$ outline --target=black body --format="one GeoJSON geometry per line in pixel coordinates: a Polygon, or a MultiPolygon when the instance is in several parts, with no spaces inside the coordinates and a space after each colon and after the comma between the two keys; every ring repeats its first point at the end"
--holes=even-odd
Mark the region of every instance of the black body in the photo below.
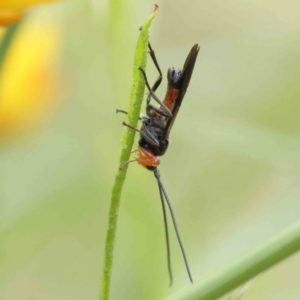
{"type": "MultiPolygon", "coordinates": [[[[149,94],[147,98],[146,115],[141,116],[142,125],[140,131],[130,125],[123,122],[124,125],[140,133],[139,147],[146,150],[155,157],[161,156],[167,151],[169,144],[169,136],[191,78],[200,47],[196,43],[192,48],[184,64],[183,69],[169,68],[167,76],[168,82],[168,88],[164,103],[156,96],[155,92],[162,80],[162,74],[156,59],[155,54],[149,43],[149,53],[160,75],[151,88],[148,82],[147,77],[144,71],[141,67],[139,69],[143,74],[149,94]],[[152,97],[160,106],[158,109],[149,103],[152,97]]],[[[169,238],[166,209],[164,202],[166,201],[169,209],[174,227],[181,250],[190,281],[193,282],[192,276],[190,270],[184,248],[180,237],[178,228],[173,210],[167,194],[160,178],[160,173],[157,168],[157,164],[153,165],[143,165],[149,170],[154,172],[154,175],[157,181],[162,205],[166,239],[168,268],[171,286],[173,279],[171,265],[171,256],[169,238]]],[[[120,171],[131,162],[140,161],[136,158],[125,162],[120,168],[120,171]]],[[[117,112],[128,113],[118,109],[117,112]]]]}
{"type": "Polygon", "coordinates": [[[170,89],[178,90],[178,94],[174,101],[175,104],[171,112],[164,103],[160,101],[154,92],[160,84],[162,80],[161,72],[157,64],[153,51],[150,46],[150,54],[153,59],[155,64],[158,68],[160,75],[151,90],[144,71],[140,69],[143,73],[149,91],[149,95],[147,99],[146,116],[142,116],[142,124],[140,132],[139,146],[151,152],[155,156],[162,156],[167,150],[169,143],[169,135],[184,96],[190,81],[199,49],[199,47],[196,43],[191,50],[185,62],[183,69],[174,68],[172,67],[168,69],[167,77],[168,81],[168,89],[167,94],[170,89]],[[159,108],[153,107],[150,103],[151,97],[162,106],[159,108]]]}

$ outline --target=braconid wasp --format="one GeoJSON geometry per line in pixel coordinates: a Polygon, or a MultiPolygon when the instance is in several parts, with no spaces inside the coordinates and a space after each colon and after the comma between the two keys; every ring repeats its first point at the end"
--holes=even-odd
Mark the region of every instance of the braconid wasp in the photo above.
{"type": "MultiPolygon", "coordinates": [[[[147,98],[146,111],[146,115],[141,115],[142,126],[139,130],[124,122],[123,125],[140,133],[139,147],[131,153],[137,153],[138,157],[132,160],[126,162],[120,167],[120,171],[131,162],[137,162],[149,170],[154,172],[155,177],[157,181],[162,205],[165,229],[167,253],[168,268],[171,286],[173,279],[171,267],[170,249],[167,219],[164,199],[166,200],[171,216],[186,268],[190,281],[193,282],[185,251],[182,243],[172,207],[165,189],[160,178],[160,173],[157,167],[160,162],[159,157],[165,153],[169,145],[169,135],[189,84],[200,47],[196,43],[192,48],[184,64],[183,69],[174,68],[174,67],[169,68],[167,73],[168,85],[167,92],[164,100],[162,101],[156,96],[155,92],[161,83],[163,78],[162,73],[159,66],[154,51],[148,42],[149,53],[159,73],[159,76],[151,88],[145,72],[140,66],[139,69],[143,75],[149,93],[147,98]],[[149,103],[152,98],[159,104],[158,109],[149,103]]],[[[121,110],[116,111],[128,114],[126,111],[121,110]]]]}

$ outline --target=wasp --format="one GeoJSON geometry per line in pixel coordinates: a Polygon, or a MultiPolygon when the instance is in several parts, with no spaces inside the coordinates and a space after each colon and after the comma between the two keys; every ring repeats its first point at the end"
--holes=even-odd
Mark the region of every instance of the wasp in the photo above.
{"type": "MultiPolygon", "coordinates": [[[[172,128],[189,84],[193,71],[200,48],[197,43],[192,47],[186,59],[182,69],[170,67],[167,72],[168,88],[164,99],[162,102],[155,93],[161,83],[163,78],[161,70],[157,61],[155,53],[148,42],[149,53],[159,74],[159,76],[151,88],[145,72],[142,67],[138,67],[144,78],[146,86],[149,92],[146,104],[146,114],[139,116],[143,126],[139,130],[124,122],[123,125],[128,127],[133,130],[139,132],[140,136],[138,148],[131,153],[137,153],[137,157],[124,163],[120,168],[120,171],[131,162],[137,162],[148,170],[153,171],[158,184],[159,191],[162,205],[165,229],[167,252],[168,269],[171,286],[173,279],[171,264],[170,248],[165,200],[169,209],[176,234],[181,250],[189,278],[192,284],[193,281],[187,258],[179,232],[172,206],[163,184],[160,178],[160,173],[157,167],[160,163],[160,156],[164,155],[168,149],[170,137],[170,132],[172,128]],[[159,107],[155,107],[150,103],[151,99],[158,103],[159,107]]],[[[126,111],[121,110],[116,111],[128,114],[126,111]]]]}

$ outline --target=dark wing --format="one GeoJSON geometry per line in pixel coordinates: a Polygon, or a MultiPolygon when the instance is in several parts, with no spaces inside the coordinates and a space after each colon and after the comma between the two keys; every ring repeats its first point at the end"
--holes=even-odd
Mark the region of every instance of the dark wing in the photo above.
{"type": "Polygon", "coordinates": [[[168,120],[165,129],[164,137],[166,140],[169,136],[169,134],[175,120],[183,99],[189,84],[193,71],[194,67],[200,47],[196,43],[192,48],[184,64],[183,71],[182,69],[183,74],[183,78],[181,86],[179,90],[179,93],[175,100],[175,104],[172,113],[173,116],[168,120]]]}

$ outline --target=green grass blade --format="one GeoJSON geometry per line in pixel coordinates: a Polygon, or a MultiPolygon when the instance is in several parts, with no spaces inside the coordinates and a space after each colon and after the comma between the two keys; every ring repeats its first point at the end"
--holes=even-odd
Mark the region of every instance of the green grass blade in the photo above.
{"type": "MultiPolygon", "coordinates": [[[[157,6],[154,11],[150,16],[143,26],[138,39],[134,57],[133,76],[133,80],[131,89],[129,106],[128,111],[128,123],[136,128],[144,95],[145,85],[144,80],[138,68],[140,66],[145,69],[147,60],[148,52],[149,28],[157,12],[157,6]]],[[[118,169],[112,191],[110,211],[109,212],[109,220],[106,241],[104,262],[100,295],[99,300],[105,300],[109,299],[109,293],[113,260],[113,254],[118,218],[118,210],[120,203],[122,188],[126,177],[127,167],[120,171],[118,169]]],[[[132,147],[134,141],[135,131],[126,128],[125,127],[121,143],[120,165],[129,160],[132,147]]]]}
{"type": "Polygon", "coordinates": [[[220,270],[208,277],[202,280],[199,280],[200,283],[181,291],[167,298],[167,300],[215,300],[241,285],[289,256],[300,250],[300,222],[299,222],[283,232],[251,250],[244,255],[228,264],[220,270]]]}
{"type": "Polygon", "coordinates": [[[6,31],[4,36],[1,42],[0,49],[0,67],[2,67],[3,63],[12,41],[21,23],[22,22],[18,22],[14,24],[9,26],[6,31]]]}

